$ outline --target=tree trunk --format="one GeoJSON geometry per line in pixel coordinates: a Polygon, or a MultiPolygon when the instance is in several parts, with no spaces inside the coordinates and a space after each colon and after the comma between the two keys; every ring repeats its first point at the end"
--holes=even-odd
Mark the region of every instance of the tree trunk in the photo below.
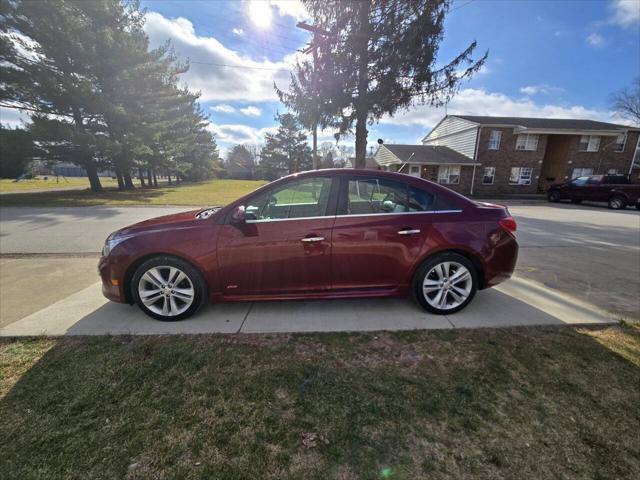
{"type": "Polygon", "coordinates": [[[85,166],[90,184],[90,189],[94,192],[98,192],[102,191],[102,187],[98,175],[97,168],[95,162],[91,159],[87,159],[85,165],[85,166]]]}
{"type": "Polygon", "coordinates": [[[125,184],[123,176],[121,171],[118,166],[117,168],[116,166],[115,171],[116,177],[118,185],[118,190],[123,191],[121,190],[125,190],[125,184]]]}
{"type": "Polygon", "coordinates": [[[127,171],[124,175],[124,177],[125,187],[128,189],[135,189],[131,175],[131,173],[127,171]]]}
{"type": "MultiPolygon", "coordinates": [[[[87,158],[83,159],[82,163],[85,167],[90,184],[91,191],[96,192],[102,191],[102,188],[98,174],[97,167],[90,153],[88,153],[87,158]]],[[[84,126],[82,122],[82,117],[79,108],[75,107],[72,108],[75,127],[80,131],[84,131],[84,126]]]]}
{"type": "Polygon", "coordinates": [[[364,169],[366,165],[366,151],[368,131],[367,129],[368,103],[367,99],[369,79],[368,62],[368,41],[370,36],[369,13],[370,6],[369,2],[361,2],[359,14],[360,28],[360,41],[358,63],[358,97],[356,103],[356,126],[355,153],[356,157],[354,167],[360,169],[364,169]]]}
{"type": "Polygon", "coordinates": [[[153,174],[153,181],[154,187],[158,187],[158,184],[157,177],[154,169],[153,174]]]}
{"type": "Polygon", "coordinates": [[[144,188],[145,186],[144,175],[143,171],[141,167],[139,167],[138,170],[139,179],[141,184],[141,187],[144,188]]]}
{"type": "Polygon", "coordinates": [[[172,185],[172,181],[171,176],[170,174],[167,175],[168,181],[168,185],[172,186],[170,185],[172,185]]]}
{"type": "Polygon", "coordinates": [[[356,158],[354,167],[360,169],[364,169],[366,165],[366,155],[367,137],[368,133],[367,128],[367,114],[366,110],[362,109],[357,112],[356,121],[356,127],[355,152],[356,158]]]}
{"type": "Polygon", "coordinates": [[[147,173],[148,186],[151,187],[153,186],[153,180],[152,176],[151,169],[149,169],[148,168],[147,173]]]}

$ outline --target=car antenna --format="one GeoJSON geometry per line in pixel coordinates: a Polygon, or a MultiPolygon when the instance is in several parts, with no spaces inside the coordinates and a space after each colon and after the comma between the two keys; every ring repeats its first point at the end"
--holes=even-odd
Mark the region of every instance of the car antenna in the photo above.
{"type": "Polygon", "coordinates": [[[415,152],[412,152],[412,153],[409,157],[402,165],[397,171],[399,174],[402,170],[408,163],[415,154],[415,152]]]}

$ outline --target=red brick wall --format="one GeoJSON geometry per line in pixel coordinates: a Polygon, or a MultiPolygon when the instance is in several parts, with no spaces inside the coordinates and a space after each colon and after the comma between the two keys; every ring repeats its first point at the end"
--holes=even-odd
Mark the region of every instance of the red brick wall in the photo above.
{"type": "MultiPolygon", "coordinates": [[[[548,135],[540,135],[537,151],[520,151],[515,149],[517,135],[513,134],[513,128],[495,128],[485,127],[481,129],[478,150],[478,161],[483,165],[477,167],[475,181],[474,196],[489,196],[497,194],[537,193],[540,174],[547,144],[548,135]],[[531,184],[527,186],[515,185],[509,185],[509,179],[511,167],[533,167],[533,174],[531,184]],[[498,130],[502,131],[502,136],[499,150],[488,150],[488,144],[491,130],[498,130]],[[496,168],[495,176],[493,185],[483,185],[482,181],[485,167],[492,166],[496,168]]],[[[580,136],[576,135],[570,137],[565,176],[569,180],[574,168],[593,168],[594,174],[607,173],[609,169],[615,168],[622,173],[627,174],[632,160],[639,132],[629,132],[623,152],[614,152],[615,144],[615,136],[601,136],[599,152],[579,152],[579,146],[580,136]]],[[[556,181],[564,181],[563,177],[556,181]]]]}
{"type": "MultiPolygon", "coordinates": [[[[457,184],[441,184],[441,185],[464,195],[469,195],[471,187],[473,172],[473,166],[460,166],[460,182],[457,184]]],[[[438,166],[432,165],[422,165],[421,177],[437,183],[438,177],[438,166]]]]}
{"type": "Polygon", "coordinates": [[[489,196],[494,194],[515,193],[536,193],[538,180],[545,152],[547,140],[547,135],[540,135],[536,151],[528,151],[516,150],[516,141],[517,135],[513,135],[513,128],[492,128],[486,127],[481,129],[478,147],[478,161],[483,165],[476,167],[476,179],[474,189],[474,196],[489,196]],[[512,167],[531,167],[533,171],[531,185],[509,185],[509,179],[512,167]],[[488,150],[490,135],[492,130],[500,130],[502,134],[499,150],[488,150]],[[496,167],[493,185],[482,185],[484,167],[496,167]]]}
{"type": "Polygon", "coordinates": [[[570,143],[568,155],[568,163],[565,175],[565,179],[570,179],[574,168],[592,168],[594,174],[606,174],[609,169],[616,169],[620,173],[627,174],[631,163],[638,138],[638,132],[629,132],[626,141],[623,152],[614,152],[616,137],[610,136],[602,136],[600,140],[600,147],[598,152],[583,152],[579,151],[579,136],[575,136],[570,143]]]}

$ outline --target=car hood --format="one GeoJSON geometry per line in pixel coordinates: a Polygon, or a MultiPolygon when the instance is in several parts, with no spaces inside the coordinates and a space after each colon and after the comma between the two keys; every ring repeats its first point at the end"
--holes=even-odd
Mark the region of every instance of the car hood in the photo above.
{"type": "Polygon", "coordinates": [[[163,231],[169,229],[196,227],[203,223],[204,221],[213,217],[220,212],[221,207],[211,207],[209,208],[192,210],[153,218],[130,225],[114,232],[113,236],[129,236],[142,233],[163,231]]]}

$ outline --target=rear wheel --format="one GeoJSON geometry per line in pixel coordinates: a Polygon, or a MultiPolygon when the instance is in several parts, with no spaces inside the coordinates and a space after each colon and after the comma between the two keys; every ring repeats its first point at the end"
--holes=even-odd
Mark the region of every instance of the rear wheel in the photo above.
{"type": "Polygon", "coordinates": [[[188,318],[198,310],[206,297],[206,285],[199,271],[190,264],[178,258],[169,256],[158,256],[144,262],[135,272],[131,284],[131,290],[133,298],[144,313],[156,319],[164,321],[178,321],[188,318]]]}
{"type": "Polygon", "coordinates": [[[622,209],[626,208],[627,204],[627,199],[620,195],[614,195],[609,199],[608,204],[609,208],[614,209],[622,209]]]}
{"type": "Polygon", "coordinates": [[[548,202],[549,201],[555,203],[560,201],[560,193],[556,190],[554,190],[547,193],[548,202]]]}
{"type": "Polygon", "coordinates": [[[442,253],[426,260],[416,273],[413,283],[413,294],[418,303],[427,311],[437,314],[450,314],[460,311],[469,304],[477,291],[478,281],[478,275],[475,267],[471,261],[462,255],[451,253],[442,253]]]}

